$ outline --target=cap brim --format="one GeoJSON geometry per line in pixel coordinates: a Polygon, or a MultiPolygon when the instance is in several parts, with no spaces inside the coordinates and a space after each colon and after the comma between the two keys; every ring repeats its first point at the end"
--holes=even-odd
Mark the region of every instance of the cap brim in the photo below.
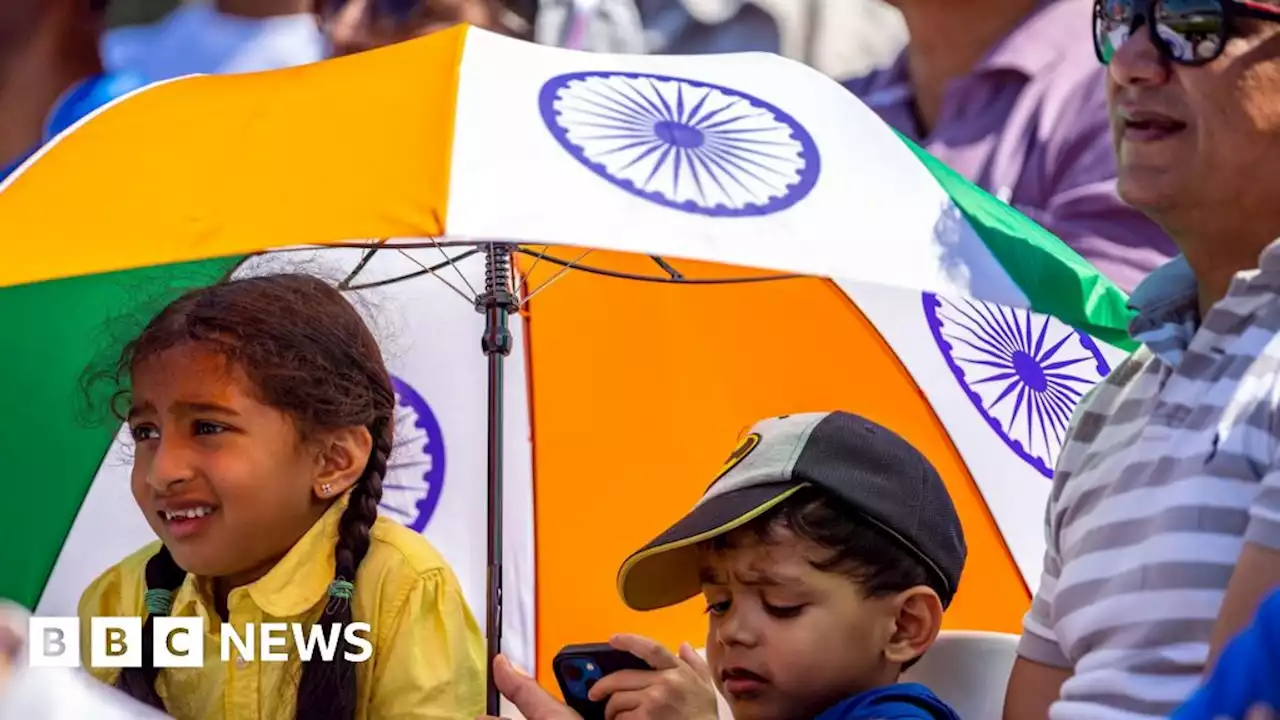
{"type": "Polygon", "coordinates": [[[804,486],[793,482],[779,482],[743,488],[707,499],[677,523],[627,559],[619,571],[618,582],[619,592],[626,606],[639,611],[652,610],[680,603],[701,592],[701,558],[695,546],[738,528],[775,507],[804,486]]]}

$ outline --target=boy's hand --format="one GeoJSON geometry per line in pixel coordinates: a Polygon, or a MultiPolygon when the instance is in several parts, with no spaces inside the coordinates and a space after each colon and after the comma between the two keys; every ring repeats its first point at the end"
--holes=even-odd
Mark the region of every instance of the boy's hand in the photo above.
{"type": "Polygon", "coordinates": [[[682,645],[678,657],[656,642],[636,635],[618,635],[609,642],[614,648],[632,653],[649,664],[654,670],[623,670],[606,676],[596,683],[589,692],[590,699],[597,701],[607,698],[606,720],[718,720],[717,693],[711,671],[705,662],[687,643],[682,645]]]}
{"type": "MultiPolygon", "coordinates": [[[[494,682],[501,694],[514,705],[527,720],[583,720],[576,712],[556,700],[549,694],[531,677],[514,666],[504,656],[498,655],[493,664],[494,682]]],[[[488,716],[482,716],[481,720],[501,720],[488,716]]]]}

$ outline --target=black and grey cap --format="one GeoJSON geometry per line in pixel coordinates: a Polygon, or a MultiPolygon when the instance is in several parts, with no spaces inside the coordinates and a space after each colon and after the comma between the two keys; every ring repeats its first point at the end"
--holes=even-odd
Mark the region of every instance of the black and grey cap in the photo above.
{"type": "Polygon", "coordinates": [[[701,592],[699,544],[738,528],[774,508],[805,486],[819,486],[858,510],[862,517],[913,553],[940,580],[944,607],[949,604],[959,583],[967,552],[959,517],[941,478],[925,456],[894,432],[847,411],[790,415],[759,421],[743,439],[706,492],[690,513],[625,561],[618,575],[619,591],[626,605],[637,610],[652,610],[681,602],[701,592]]]}

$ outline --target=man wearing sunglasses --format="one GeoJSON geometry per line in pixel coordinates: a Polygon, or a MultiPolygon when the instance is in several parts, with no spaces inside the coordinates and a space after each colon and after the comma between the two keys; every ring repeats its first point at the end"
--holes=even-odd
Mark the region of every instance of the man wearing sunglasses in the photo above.
{"type": "Polygon", "coordinates": [[[1047,513],[1047,547],[1042,580],[1027,618],[1005,703],[1005,720],[1135,720],[1165,718],[1195,690],[1225,644],[1247,624],[1263,598],[1280,585],[1280,241],[1280,188],[1274,174],[1280,163],[1280,0],[1096,0],[1092,23],[1095,54],[1107,68],[1107,94],[1121,197],[1159,223],[1178,245],[1182,255],[1153,272],[1131,296],[1137,315],[1129,328],[1141,347],[1080,402],[1060,454],[1047,513]]]}
{"type": "Polygon", "coordinates": [[[143,79],[130,74],[104,72],[97,47],[104,27],[107,0],[0,0],[0,183],[4,180],[45,143],[80,119],[113,100],[145,85],[143,79]]]}
{"type": "Polygon", "coordinates": [[[1115,187],[1115,168],[1106,115],[1104,73],[1077,35],[1090,17],[1091,0],[888,0],[903,14],[910,42],[891,66],[845,84],[885,121],[980,186],[1003,199],[1050,230],[1127,291],[1177,251],[1157,225],[1119,200],[1115,187]]]}
{"type": "Polygon", "coordinates": [[[335,55],[345,55],[374,49],[424,35],[462,23],[493,31],[515,35],[527,32],[516,13],[502,0],[316,0],[323,30],[335,55]]]}

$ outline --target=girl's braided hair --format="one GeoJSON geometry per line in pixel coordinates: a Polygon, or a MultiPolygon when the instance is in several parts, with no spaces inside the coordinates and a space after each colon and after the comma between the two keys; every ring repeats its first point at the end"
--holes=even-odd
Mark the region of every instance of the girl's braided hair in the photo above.
{"type": "MultiPolygon", "coordinates": [[[[140,362],[182,344],[195,343],[223,355],[247,375],[263,402],[292,416],[303,436],[319,431],[357,426],[368,427],[374,445],[364,473],[350,490],[349,503],[340,519],[335,556],[335,587],[349,588],[370,545],[370,531],[376,519],[393,438],[394,391],[377,342],[359,314],[340,292],[321,280],[304,275],[284,274],[229,281],[189,292],[163,309],[123,351],[116,368],[117,382],[128,376],[140,362]]],[[[147,564],[145,572],[148,611],[143,632],[143,667],[122,669],[116,686],[137,699],[164,710],[155,686],[160,671],[152,663],[153,617],[168,612],[173,592],[183,583],[186,574],[163,547],[147,564]]],[[[356,682],[353,664],[344,657],[347,647],[340,647],[329,662],[315,656],[304,664],[298,687],[297,717],[309,720],[350,720],[355,717],[356,682]]],[[[329,601],[319,621],[328,637],[333,625],[352,623],[351,602],[341,591],[329,601]]]]}

